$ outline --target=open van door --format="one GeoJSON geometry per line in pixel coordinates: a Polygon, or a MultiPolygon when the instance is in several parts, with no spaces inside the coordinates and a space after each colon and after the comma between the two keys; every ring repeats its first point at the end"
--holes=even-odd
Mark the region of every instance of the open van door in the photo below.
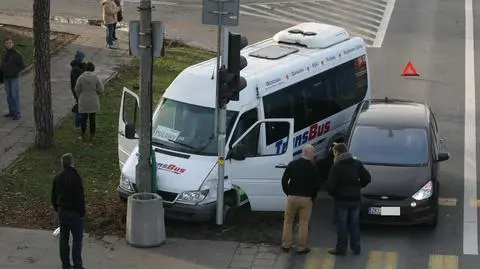
{"type": "Polygon", "coordinates": [[[130,155],[133,150],[138,144],[138,138],[136,134],[138,129],[139,120],[139,98],[135,93],[124,87],[121,102],[119,115],[118,130],[118,154],[120,169],[122,169],[124,164],[130,155]]]}
{"type": "Polygon", "coordinates": [[[293,149],[294,119],[265,119],[255,123],[233,144],[226,157],[227,161],[227,167],[226,174],[231,180],[232,184],[239,186],[247,194],[252,211],[283,211],[285,206],[286,197],[282,190],[281,179],[284,171],[289,162],[293,160],[293,149]],[[266,139],[261,134],[264,133],[270,134],[271,138],[279,141],[272,143],[267,147],[268,135],[266,139]],[[270,132],[264,132],[261,130],[270,130],[270,132]]]}

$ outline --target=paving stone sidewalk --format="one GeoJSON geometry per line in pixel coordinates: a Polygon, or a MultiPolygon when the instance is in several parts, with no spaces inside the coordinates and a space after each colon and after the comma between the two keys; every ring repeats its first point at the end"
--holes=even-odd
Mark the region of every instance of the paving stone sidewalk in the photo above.
{"type": "MultiPolygon", "coordinates": [[[[55,124],[71,112],[74,101],[70,88],[70,64],[76,50],[80,50],[85,53],[87,61],[92,61],[96,66],[96,74],[105,82],[116,75],[115,68],[120,65],[128,63],[131,59],[127,52],[127,42],[125,34],[120,35],[120,50],[108,50],[104,48],[105,40],[105,34],[104,30],[94,26],[82,25],[52,24],[52,31],[65,32],[80,35],[75,41],[59,51],[51,60],[51,74],[52,106],[55,124]]],[[[33,113],[33,91],[32,87],[33,73],[29,72],[20,77],[20,92],[22,119],[17,121],[2,117],[0,119],[0,172],[2,172],[9,166],[33,143],[35,129],[33,113]]],[[[32,27],[32,18],[6,16],[0,16],[0,24],[32,27]]],[[[4,114],[8,112],[3,84],[0,88],[0,113],[4,114]]]]}
{"type": "MultiPolygon", "coordinates": [[[[116,237],[106,237],[100,240],[87,237],[84,238],[83,255],[85,268],[104,269],[209,269],[285,269],[289,267],[284,261],[285,256],[277,255],[278,247],[260,246],[232,242],[197,240],[169,239],[161,247],[144,249],[130,247],[124,240],[116,237]]],[[[43,269],[60,268],[58,240],[52,237],[52,231],[32,230],[0,227],[0,268],[25,269],[43,269]]]]}

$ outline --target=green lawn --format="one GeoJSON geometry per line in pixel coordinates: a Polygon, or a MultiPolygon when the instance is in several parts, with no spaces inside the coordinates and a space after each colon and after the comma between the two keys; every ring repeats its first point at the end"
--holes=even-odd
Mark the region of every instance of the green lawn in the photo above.
{"type": "Polygon", "coordinates": [[[0,39],[1,43],[0,46],[0,57],[2,57],[5,51],[4,42],[6,38],[12,38],[15,43],[15,49],[23,55],[25,64],[27,66],[33,63],[33,41],[32,37],[20,34],[20,33],[9,30],[8,28],[0,27],[0,39]]]}
{"type": "MultiPolygon", "coordinates": [[[[77,139],[77,134],[74,132],[72,114],[55,128],[55,147],[47,151],[41,151],[31,148],[0,179],[0,225],[9,225],[28,228],[41,228],[52,229],[53,221],[53,213],[49,204],[51,183],[54,175],[61,170],[59,159],[63,153],[71,152],[76,159],[78,170],[83,178],[86,189],[87,208],[86,227],[88,231],[97,233],[103,231],[109,233],[124,231],[125,206],[118,202],[116,194],[116,189],[119,179],[119,173],[117,151],[118,115],[123,85],[136,92],[138,88],[138,65],[121,67],[118,78],[107,84],[105,94],[102,98],[101,111],[97,119],[98,130],[94,141],[90,143],[83,142],[77,139]]],[[[166,57],[155,62],[153,83],[155,100],[158,101],[165,88],[169,85],[179,72],[188,66],[213,57],[214,53],[183,46],[173,46],[166,49],[166,57]]]]}

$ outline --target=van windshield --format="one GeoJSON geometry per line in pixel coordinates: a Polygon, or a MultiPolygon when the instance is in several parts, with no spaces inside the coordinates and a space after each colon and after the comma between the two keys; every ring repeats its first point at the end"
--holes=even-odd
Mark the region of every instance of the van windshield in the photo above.
{"type": "MultiPolygon", "coordinates": [[[[154,117],[152,125],[153,136],[152,141],[154,145],[182,152],[203,155],[216,156],[218,153],[218,143],[214,136],[215,116],[215,109],[213,108],[194,105],[164,98],[158,112],[154,117]]],[[[239,112],[233,111],[227,111],[227,130],[226,135],[228,136],[239,112]]]]}

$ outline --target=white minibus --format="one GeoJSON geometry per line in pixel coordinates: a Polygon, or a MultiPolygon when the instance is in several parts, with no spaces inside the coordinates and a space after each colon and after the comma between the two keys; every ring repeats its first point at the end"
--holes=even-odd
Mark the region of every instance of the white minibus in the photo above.
{"type": "MultiPolygon", "coordinates": [[[[315,23],[302,23],[279,32],[271,38],[245,47],[241,52],[249,64],[240,72],[247,81],[247,87],[241,91],[239,101],[230,101],[227,106],[227,138],[225,168],[225,217],[227,221],[240,206],[248,205],[252,211],[283,211],[286,199],[281,186],[281,177],[287,164],[294,159],[299,158],[302,146],[308,142],[316,148],[317,159],[324,158],[332,144],[344,138],[356,106],[360,102],[371,97],[366,46],[362,38],[350,36],[345,29],[331,25],[315,23]]],[[[206,221],[215,216],[218,177],[217,166],[218,144],[214,134],[215,116],[216,58],[189,67],[182,71],[168,87],[154,112],[152,121],[153,135],[152,141],[157,163],[157,173],[156,188],[163,199],[167,218],[195,221],[206,221]]],[[[127,124],[131,127],[137,125],[139,99],[135,93],[124,88],[119,118],[118,154],[121,171],[121,177],[117,192],[123,200],[136,191],[135,167],[138,161],[138,139],[127,139],[125,132],[127,124]]]]}

